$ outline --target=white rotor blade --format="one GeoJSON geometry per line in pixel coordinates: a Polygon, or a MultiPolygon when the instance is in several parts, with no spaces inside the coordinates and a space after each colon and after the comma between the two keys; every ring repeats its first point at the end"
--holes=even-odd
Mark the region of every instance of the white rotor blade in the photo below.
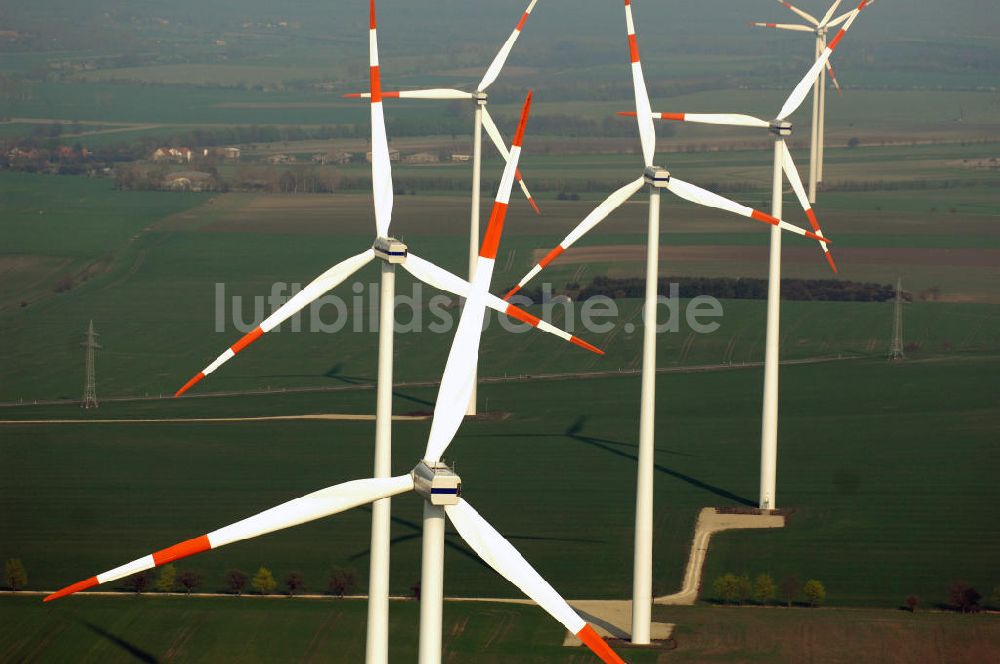
{"type": "Polygon", "coordinates": [[[180,396],[263,335],[277,327],[283,322],[338,285],[370,262],[374,257],[373,248],[362,253],[344,260],[320,275],[261,322],[259,326],[245,335],[186,383],[174,396],[180,396]]]}
{"type": "Polygon", "coordinates": [[[757,27],[762,27],[774,29],[807,32],[814,33],[815,29],[810,27],[797,24],[786,24],[766,22],[752,22],[750,26],[757,27]]]}
{"type": "Polygon", "coordinates": [[[783,120],[793,113],[803,102],[817,78],[846,32],[850,28],[860,11],[860,6],[852,12],[846,24],[829,43],[811,68],[795,88],[783,106],[777,117],[778,120],[783,120]]]}
{"type": "Polygon", "coordinates": [[[121,578],[205,551],[323,518],[379,499],[393,496],[411,490],[413,486],[412,476],[408,474],[403,476],[357,480],[326,488],[292,500],[202,536],[190,539],[72,585],[46,596],[45,601],[53,600],[94,586],[121,578]]]}
{"type": "Polygon", "coordinates": [[[513,296],[550,263],[590,230],[606,218],[609,214],[620,206],[643,187],[645,182],[644,177],[639,177],[613,193],[598,206],[554,248],[537,264],[504,296],[505,300],[513,296]]]}
{"type": "MultiPolygon", "coordinates": [[[[653,119],[700,123],[705,124],[767,128],[771,125],[766,121],[752,116],[741,114],[711,114],[652,112],[653,119]]],[[[632,113],[619,112],[619,115],[632,115],[632,113]]]]}
{"type": "Polygon", "coordinates": [[[829,8],[823,18],[820,20],[819,27],[825,27],[828,23],[834,13],[841,4],[842,0],[834,0],[833,4],[829,8]]]}
{"type": "MultiPolygon", "coordinates": [[[[499,130],[487,110],[486,106],[482,106],[482,122],[487,134],[501,155],[505,160],[509,159],[509,152],[504,142],[499,130]]],[[[521,175],[519,169],[515,171],[515,176],[522,191],[536,213],[540,214],[538,207],[527,188],[521,175]]]]}
{"type": "MultiPolygon", "coordinates": [[[[402,266],[415,277],[433,287],[463,297],[467,297],[471,286],[468,281],[409,252],[402,266]]],[[[490,293],[486,293],[486,306],[510,317],[529,324],[536,328],[599,354],[605,354],[592,345],[573,335],[557,327],[490,293]]]]}
{"type": "Polygon", "coordinates": [[[507,58],[519,36],[524,25],[538,0],[531,0],[531,1],[518,23],[506,41],[497,54],[484,75],[477,88],[478,91],[485,91],[489,85],[493,83],[498,76],[507,58]]]}
{"type": "Polygon", "coordinates": [[[627,35],[629,46],[633,81],[636,115],[645,166],[652,166],[655,151],[656,137],[651,115],[651,107],[641,65],[630,0],[625,0],[625,7],[627,35]]]}
{"type": "Polygon", "coordinates": [[[454,437],[463,419],[470,400],[475,378],[487,296],[520,152],[532,96],[529,92],[522,110],[521,117],[510,151],[510,156],[503,174],[479,254],[474,275],[445,367],[435,405],[431,428],[424,459],[430,462],[437,462],[454,437]]]}
{"type": "Polygon", "coordinates": [[[704,206],[717,208],[773,225],[794,233],[812,238],[818,241],[822,239],[812,233],[755,209],[748,207],[692,184],[671,176],[666,188],[679,197],[704,206]]]}
{"type": "Polygon", "coordinates": [[[370,75],[372,170],[372,181],[377,232],[379,237],[387,237],[390,225],[393,205],[393,193],[391,167],[383,110],[376,30],[375,2],[372,0],[370,6],[370,31],[369,35],[370,55],[370,75]]]}
{"type": "MultiPolygon", "coordinates": [[[[427,89],[396,91],[382,91],[382,98],[406,98],[429,99],[445,100],[466,99],[470,99],[474,98],[474,94],[454,89],[440,88],[427,89]]],[[[344,95],[344,97],[351,98],[371,98],[371,92],[363,93],[349,93],[344,95]]]]}
{"type": "MultiPolygon", "coordinates": [[[[810,222],[814,232],[819,236],[823,237],[821,227],[809,201],[808,197],[786,142],[782,141],[783,154],[782,167],[802,208],[810,222]]],[[[826,259],[833,272],[838,271],[826,242],[819,242],[826,259]]]]}
{"type": "Polygon", "coordinates": [[[520,553],[465,500],[460,498],[456,504],[444,506],[445,512],[465,542],[488,564],[498,573],[513,584],[579,638],[605,662],[623,662],[601,638],[598,644],[587,631],[592,629],[543,577],[528,563],[520,553]]]}
{"type": "MultiPolygon", "coordinates": [[[[848,19],[850,17],[854,10],[851,10],[841,15],[829,22],[826,26],[827,28],[836,26],[848,19]]],[[[860,7],[862,10],[874,4],[876,0],[868,0],[867,2],[863,2],[860,7]]]]}
{"type": "Polygon", "coordinates": [[[814,16],[792,5],[784,0],[778,0],[778,2],[801,17],[814,25],[819,25],[819,21],[814,16]]]}

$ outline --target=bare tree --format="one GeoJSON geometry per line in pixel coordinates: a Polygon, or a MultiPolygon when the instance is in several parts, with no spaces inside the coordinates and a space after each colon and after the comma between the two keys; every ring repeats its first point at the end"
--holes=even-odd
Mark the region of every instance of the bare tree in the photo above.
{"type": "Polygon", "coordinates": [[[303,576],[300,572],[294,571],[288,574],[285,579],[285,583],[289,596],[293,596],[304,588],[304,580],[303,576]]]}
{"type": "Polygon", "coordinates": [[[330,570],[328,585],[328,592],[342,598],[351,591],[355,587],[357,579],[356,573],[353,569],[347,568],[335,567],[330,570]]]}
{"type": "Polygon", "coordinates": [[[185,590],[186,594],[190,594],[193,589],[201,585],[202,581],[202,576],[196,572],[187,570],[178,575],[178,582],[185,590]]]}
{"type": "Polygon", "coordinates": [[[793,603],[798,596],[801,588],[801,581],[797,574],[791,574],[784,577],[779,584],[779,593],[781,598],[785,600],[787,606],[791,607],[793,603]]]}
{"type": "Polygon", "coordinates": [[[225,575],[225,583],[227,590],[237,595],[241,595],[247,585],[249,578],[247,574],[241,570],[235,569],[229,569],[225,575]]]}

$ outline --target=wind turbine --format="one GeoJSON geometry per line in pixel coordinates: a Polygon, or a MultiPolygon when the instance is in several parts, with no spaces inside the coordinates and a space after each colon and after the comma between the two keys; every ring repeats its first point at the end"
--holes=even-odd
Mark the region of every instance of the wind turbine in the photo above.
{"type": "MultiPolygon", "coordinates": [[[[481,137],[483,128],[504,160],[509,160],[508,150],[500,132],[486,108],[488,98],[486,90],[497,78],[537,1],[531,0],[516,26],[496,55],[473,92],[447,88],[424,89],[382,92],[384,98],[396,97],[401,98],[444,100],[471,100],[475,102],[473,145],[473,172],[470,226],[469,261],[469,280],[473,279],[477,256],[480,229],[481,165],[482,156],[481,137]]],[[[540,214],[539,209],[525,184],[520,171],[516,169],[515,176],[524,195],[536,213],[540,214]]],[[[468,415],[476,415],[476,390],[474,386],[467,411],[468,415]]],[[[371,93],[350,93],[343,95],[349,98],[368,97],[371,93]]]]}
{"type": "MultiPolygon", "coordinates": [[[[773,121],[769,122],[749,115],[731,114],[652,113],[653,119],[659,119],[709,124],[752,127],[766,129],[774,136],[774,153],[772,187],[772,214],[780,217],[782,213],[783,173],[788,179],[817,236],[824,237],[808,199],[786,143],[786,137],[792,134],[792,124],[786,119],[797,110],[808,94],[809,89],[821,74],[831,55],[866,3],[862,0],[861,4],[849,13],[844,25],[789,96],[773,121]]],[[[765,355],[764,399],[762,408],[761,469],[759,504],[762,509],[776,509],[776,474],[778,407],[779,335],[781,262],[781,231],[773,226],[770,244],[765,355]]],[[[837,269],[826,242],[819,243],[832,270],[836,273],[837,269]]]]}
{"type": "Polygon", "coordinates": [[[656,315],[659,247],[660,189],[666,189],[683,199],[705,206],[719,208],[821,241],[822,237],[781,220],[777,217],[742,205],[672,176],[666,169],[654,165],[655,135],[651,110],[640,61],[630,1],[624,0],[627,35],[630,55],[637,121],[644,162],[644,170],[642,176],[620,188],[599,205],[558,245],[547,254],[504,298],[508,299],[574,243],[645,186],[649,186],[649,204],[642,369],[634,563],[632,642],[645,645],[650,642],[652,591],[653,463],[656,357],[656,315]]]}
{"type": "MultiPolygon", "coordinates": [[[[813,85],[812,127],[810,149],[810,163],[808,197],[809,202],[815,203],[816,199],[817,183],[823,182],[823,167],[825,143],[825,117],[826,73],[829,72],[831,79],[839,94],[841,90],[831,64],[828,61],[813,85]]],[[[856,10],[852,10],[832,18],[843,0],[835,0],[829,8],[823,18],[819,19],[784,0],[777,1],[785,7],[805,20],[810,25],[761,22],[752,22],[751,26],[783,30],[814,33],[816,35],[815,56],[818,59],[826,48],[828,30],[847,21],[856,10]]],[[[862,3],[857,10],[864,9],[876,0],[868,0],[862,3]]]]}
{"type": "Polygon", "coordinates": [[[467,298],[442,376],[425,454],[409,474],[350,481],[311,493],[206,534],[181,542],[98,575],[66,587],[44,598],[46,602],[198,553],[315,520],[412,491],[424,499],[419,660],[423,664],[440,663],[442,630],[444,527],[446,515],[469,546],[499,574],[510,581],[567,628],[606,663],[624,662],[607,644],[530,565],[513,546],[462,497],[463,487],[460,477],[440,459],[461,425],[472,387],[472,370],[476,366],[489,288],[532,95],[528,94],[477,261],[476,276],[466,294],[467,298]]]}
{"type": "MultiPolygon", "coordinates": [[[[374,477],[389,477],[391,470],[391,424],[393,341],[395,289],[395,265],[400,265],[418,279],[434,287],[466,298],[470,289],[469,282],[409,252],[406,245],[389,235],[393,203],[391,169],[383,114],[376,32],[375,3],[370,2],[370,71],[372,139],[372,175],[376,224],[376,236],[373,247],[341,262],[320,275],[248,333],[227,349],[177,391],[176,396],[181,395],[251,344],[358,271],[376,257],[381,259],[378,368],[376,392],[376,417],[374,477]]],[[[372,534],[369,588],[367,662],[387,662],[390,517],[390,500],[375,500],[372,512],[372,534]]],[[[484,298],[486,306],[596,353],[603,354],[598,348],[495,296],[487,294],[484,298]]]]}

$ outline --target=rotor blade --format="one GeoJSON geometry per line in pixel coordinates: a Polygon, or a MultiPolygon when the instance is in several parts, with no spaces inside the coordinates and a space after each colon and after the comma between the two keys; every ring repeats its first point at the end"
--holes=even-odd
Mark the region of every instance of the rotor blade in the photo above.
{"type": "MultiPolygon", "coordinates": [[[[850,17],[855,10],[851,10],[841,15],[829,22],[826,26],[828,28],[833,27],[842,23],[850,17]]],[[[861,5],[860,9],[865,9],[875,3],[875,0],[868,0],[861,5]]]]}
{"type": "MultiPolygon", "coordinates": [[[[470,286],[468,281],[409,252],[402,266],[415,277],[433,287],[463,297],[468,297],[470,286]]],[[[603,351],[575,336],[549,323],[494,295],[486,293],[486,306],[510,317],[529,324],[536,328],[603,356],[603,351]]]]}
{"type": "Polygon", "coordinates": [[[856,18],[866,0],[862,0],[861,5],[853,11],[844,26],[828,44],[814,64],[789,96],[777,117],[778,120],[783,120],[793,113],[802,103],[808,94],[816,79],[845,34],[856,18]]]}
{"type": "MultiPolygon", "coordinates": [[[[651,114],[653,119],[700,123],[707,124],[766,128],[770,126],[768,122],[752,116],[740,114],[706,114],[653,112],[651,114]]],[[[634,116],[635,112],[618,112],[617,114],[623,116],[634,116]]]]}
{"type": "Polygon", "coordinates": [[[823,18],[820,20],[819,27],[824,27],[826,26],[836,10],[838,9],[842,1],[843,0],[834,0],[833,4],[829,8],[823,18]]]}
{"type": "Polygon", "coordinates": [[[508,300],[521,289],[543,269],[579,239],[607,217],[612,212],[620,206],[644,186],[644,177],[639,177],[613,193],[590,213],[561,243],[554,248],[507,293],[503,299],[508,300]]]}
{"type": "Polygon", "coordinates": [[[538,0],[531,0],[530,3],[512,32],[495,57],[477,87],[477,91],[485,91],[489,85],[493,83],[498,76],[522,30],[527,20],[537,1],[538,0]]]}
{"type": "Polygon", "coordinates": [[[629,47],[633,81],[636,114],[645,166],[652,166],[655,150],[655,131],[652,120],[650,104],[641,65],[630,0],[625,0],[625,8],[627,35],[629,47]]]}
{"type": "Polygon", "coordinates": [[[370,262],[374,257],[374,251],[370,249],[362,253],[344,260],[320,275],[261,322],[259,326],[245,335],[178,390],[174,396],[179,397],[219,367],[266,333],[272,330],[324,294],[334,288],[370,262]]]}
{"type": "Polygon", "coordinates": [[[476,370],[487,296],[500,240],[529,111],[532,94],[529,92],[525,101],[517,131],[513,140],[508,161],[503,174],[479,254],[474,275],[445,367],[435,405],[431,428],[424,459],[431,462],[437,462],[453,438],[463,419],[471,397],[476,370]]]}
{"type": "MultiPolygon", "coordinates": [[[[444,100],[467,99],[474,99],[474,94],[454,89],[438,88],[433,89],[406,90],[400,91],[382,91],[381,98],[407,98],[430,99],[444,100]]],[[[362,93],[348,93],[343,95],[344,98],[371,98],[371,92],[364,92],[362,93]]]]}
{"type": "Polygon", "coordinates": [[[832,83],[837,92],[838,96],[842,96],[842,91],[836,76],[833,68],[829,61],[827,61],[826,66],[829,75],[832,83]]]}
{"type": "MultiPolygon", "coordinates": [[[[509,152],[498,129],[484,104],[482,107],[482,121],[484,129],[496,147],[498,151],[505,160],[509,160],[509,152]]],[[[539,209],[533,198],[527,188],[522,177],[519,168],[515,172],[515,177],[529,203],[537,214],[541,214],[539,209]]]]}
{"type": "Polygon", "coordinates": [[[326,488],[292,500],[230,525],[201,536],[184,541],[98,575],[66,587],[47,596],[43,601],[47,602],[83,590],[231,543],[259,536],[319,519],[383,498],[389,497],[411,490],[413,486],[412,475],[356,480],[326,488]]]}
{"type": "Polygon", "coordinates": [[[778,2],[807,21],[817,26],[819,25],[819,21],[815,17],[783,0],[778,0],[778,2]]]}
{"type": "Polygon", "coordinates": [[[575,635],[603,661],[609,663],[624,663],[622,659],[614,652],[559,594],[524,558],[521,554],[466,501],[460,498],[456,504],[444,506],[445,512],[462,538],[494,570],[517,587],[575,635]]]}
{"type": "Polygon", "coordinates": [[[785,230],[819,241],[829,241],[810,232],[755,209],[742,205],[702,188],[671,176],[666,187],[677,196],[684,199],[704,206],[717,208],[728,211],[769,224],[777,226],[785,230]]]}
{"type": "Polygon", "coordinates": [[[815,32],[814,28],[797,24],[785,24],[766,22],[752,22],[749,24],[753,27],[760,27],[783,30],[787,30],[805,32],[815,32]]]}
{"type": "Polygon", "coordinates": [[[376,17],[375,0],[370,0],[370,32],[369,36],[370,54],[370,75],[372,170],[372,181],[377,232],[380,237],[387,236],[391,220],[393,204],[393,193],[391,168],[383,110],[376,30],[376,17]]]}
{"type": "MultiPolygon", "coordinates": [[[[812,208],[798,172],[786,143],[782,140],[783,154],[782,167],[800,204],[817,236],[824,237],[819,223],[812,208]]],[[[825,257],[834,274],[838,272],[837,268],[826,242],[819,242],[825,257]]]]}

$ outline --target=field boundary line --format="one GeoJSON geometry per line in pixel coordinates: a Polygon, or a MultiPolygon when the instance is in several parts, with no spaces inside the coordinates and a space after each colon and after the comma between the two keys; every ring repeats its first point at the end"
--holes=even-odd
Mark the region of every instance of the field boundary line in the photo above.
{"type": "MultiPolygon", "coordinates": [[[[296,387],[238,391],[221,391],[184,395],[183,400],[192,399],[223,398],[239,396],[253,396],[374,390],[376,385],[374,381],[331,386],[296,387]]],[[[638,376],[642,370],[631,369],[507,375],[480,377],[477,384],[495,384],[532,381],[594,379],[618,376],[638,376]]],[[[718,363],[699,365],[664,367],[657,368],[656,374],[697,373],[759,368],[763,367],[763,361],[736,363],[718,363]]],[[[792,366],[865,359],[872,359],[863,355],[836,355],[784,360],[780,362],[780,366],[792,366]]],[[[76,399],[42,400],[0,402],[0,408],[58,405],[73,405],[81,403],[76,399]]],[[[174,400],[173,395],[139,396],[126,396],[101,397],[100,402],[112,403],[174,400]]],[[[407,381],[394,383],[393,388],[411,388],[436,387],[440,384],[439,380],[427,381],[407,381]]]]}

